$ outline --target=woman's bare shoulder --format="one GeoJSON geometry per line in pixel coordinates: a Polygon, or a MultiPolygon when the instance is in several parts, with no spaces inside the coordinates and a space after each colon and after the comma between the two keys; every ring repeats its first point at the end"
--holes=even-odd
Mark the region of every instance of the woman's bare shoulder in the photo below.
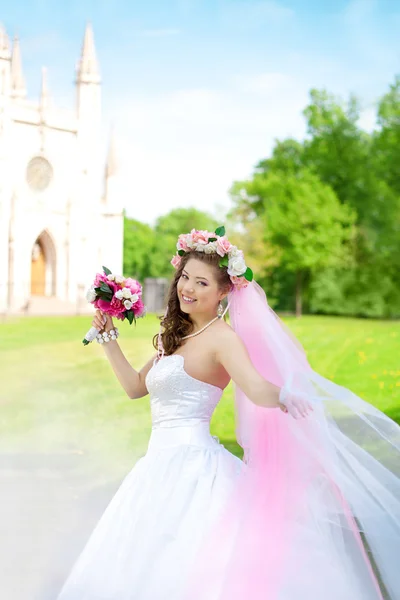
{"type": "Polygon", "coordinates": [[[216,324],[214,331],[215,335],[214,338],[219,342],[224,340],[226,341],[234,339],[238,337],[236,333],[233,329],[230,324],[225,321],[221,320],[216,324]]]}

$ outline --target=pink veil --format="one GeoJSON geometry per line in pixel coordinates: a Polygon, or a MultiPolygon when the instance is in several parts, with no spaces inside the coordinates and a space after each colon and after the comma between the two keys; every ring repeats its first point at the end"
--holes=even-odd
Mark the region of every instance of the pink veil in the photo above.
{"type": "Polygon", "coordinates": [[[379,599],[392,600],[400,599],[400,427],[383,413],[347,389],[321,376],[312,369],[300,343],[269,306],[264,291],[254,280],[249,286],[229,294],[229,311],[231,325],[243,341],[257,370],[268,380],[294,394],[307,395],[315,409],[308,417],[296,419],[278,409],[266,409],[254,405],[236,385],[235,392],[236,426],[237,439],[244,450],[244,463],[218,519],[204,536],[188,584],[188,596],[193,600],[371,600],[379,599]]]}

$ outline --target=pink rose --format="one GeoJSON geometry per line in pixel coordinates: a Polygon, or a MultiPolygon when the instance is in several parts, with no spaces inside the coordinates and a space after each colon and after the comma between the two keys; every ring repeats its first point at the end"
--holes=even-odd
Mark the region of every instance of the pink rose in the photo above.
{"type": "Polygon", "coordinates": [[[217,253],[222,257],[229,253],[230,249],[231,249],[232,245],[225,236],[224,236],[217,238],[217,253]]]}
{"type": "Polygon", "coordinates": [[[136,303],[132,306],[132,309],[134,313],[135,317],[140,317],[144,314],[145,310],[145,307],[142,300],[139,298],[136,303]]]}
{"type": "Polygon", "coordinates": [[[181,262],[181,256],[177,255],[174,255],[170,262],[172,262],[171,263],[175,269],[179,269],[178,268],[181,262]]]}
{"type": "Polygon", "coordinates": [[[138,294],[140,297],[142,294],[142,287],[140,283],[138,281],[131,278],[126,278],[125,283],[124,287],[125,287],[129,288],[133,295],[134,294],[138,294]]]}
{"type": "Polygon", "coordinates": [[[181,249],[188,253],[189,249],[187,242],[187,234],[182,234],[178,236],[177,249],[181,249]]]}
{"type": "Polygon", "coordinates": [[[235,287],[235,289],[241,289],[247,287],[247,286],[250,282],[243,276],[231,276],[230,278],[235,287]]]}
{"type": "Polygon", "coordinates": [[[126,309],[125,308],[122,301],[115,297],[110,302],[100,299],[96,300],[94,304],[95,307],[103,312],[119,319],[123,319],[123,314],[126,309]]]}
{"type": "Polygon", "coordinates": [[[208,242],[209,237],[213,237],[213,234],[210,234],[208,231],[204,230],[198,230],[192,229],[191,234],[193,242],[199,244],[207,244],[208,242]]]}
{"type": "Polygon", "coordinates": [[[104,273],[97,273],[95,277],[94,283],[94,287],[100,287],[101,282],[110,283],[107,277],[104,273]]]}

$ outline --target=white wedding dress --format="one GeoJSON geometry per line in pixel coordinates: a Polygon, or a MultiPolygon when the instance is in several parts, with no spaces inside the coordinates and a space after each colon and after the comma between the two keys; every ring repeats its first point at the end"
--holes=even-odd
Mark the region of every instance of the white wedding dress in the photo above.
{"type": "Polygon", "coordinates": [[[223,506],[244,463],[227,450],[210,433],[210,419],[222,395],[222,389],[191,377],[185,370],[183,355],[172,355],[155,362],[145,378],[150,397],[152,420],[152,430],[146,455],[140,458],[124,480],[102,516],[73,568],[59,595],[57,600],[183,600],[186,595],[186,577],[189,573],[197,549],[208,528],[223,506]]]}

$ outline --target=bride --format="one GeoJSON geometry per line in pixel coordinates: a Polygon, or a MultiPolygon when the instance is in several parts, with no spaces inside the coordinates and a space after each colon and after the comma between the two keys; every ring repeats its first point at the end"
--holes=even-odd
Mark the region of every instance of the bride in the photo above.
{"type": "MultiPolygon", "coordinates": [[[[311,600],[394,600],[400,597],[398,558],[400,550],[400,427],[387,416],[345,388],[325,379],[311,368],[300,344],[268,305],[265,294],[253,279],[242,252],[228,241],[223,227],[214,232],[194,230],[178,237],[176,256],[171,261],[176,271],[168,293],[167,308],[153,343],[157,352],[138,373],[129,365],[113,332],[102,346],[123,389],[132,400],[150,394],[152,429],[147,452],[128,473],[95,528],[58,596],[58,600],[311,600]],[[244,451],[243,461],[229,453],[209,431],[211,416],[231,378],[235,385],[236,435],[244,451]],[[222,319],[229,309],[230,325],[222,319]]],[[[111,318],[97,310],[92,325],[101,332],[115,329],[111,318]]]]}

